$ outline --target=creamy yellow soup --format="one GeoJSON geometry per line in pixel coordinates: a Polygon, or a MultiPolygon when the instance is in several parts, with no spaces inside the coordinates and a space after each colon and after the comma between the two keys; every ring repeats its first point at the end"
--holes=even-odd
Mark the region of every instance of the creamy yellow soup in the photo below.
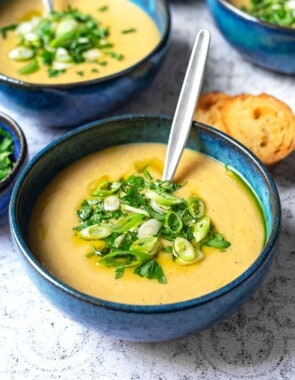
{"type": "Polygon", "coordinates": [[[131,144],[114,147],[92,154],[72,164],[53,179],[40,196],[33,210],[29,225],[29,247],[38,259],[52,274],[65,283],[80,291],[106,300],[134,304],[164,304],[186,300],[207,294],[227,284],[244,272],[255,260],[261,251],[264,243],[264,225],[261,214],[253,196],[245,187],[228,175],[224,166],[211,158],[191,150],[185,150],[175,177],[175,181],[188,184],[177,191],[177,195],[185,198],[196,193],[205,201],[206,213],[211,219],[219,232],[232,244],[225,252],[209,247],[204,247],[205,259],[190,266],[175,265],[171,254],[159,253],[158,260],[163,269],[167,279],[166,285],[134,274],[132,269],[126,270],[122,278],[115,279],[114,269],[97,264],[98,259],[85,257],[94,243],[76,238],[73,227],[78,225],[77,210],[84,198],[90,198],[90,191],[97,179],[107,174],[113,181],[135,172],[137,167],[147,163],[154,177],[160,177],[166,149],[164,144],[131,144]]]}
{"type": "MultiPolygon", "coordinates": [[[[67,83],[88,80],[106,76],[123,70],[131,66],[149,54],[158,44],[160,40],[160,34],[158,28],[149,16],[135,4],[127,0],[55,0],[54,5],[57,11],[66,9],[69,5],[74,8],[99,20],[102,27],[109,27],[110,33],[108,39],[114,46],[113,50],[117,53],[122,54],[124,58],[122,60],[112,59],[108,59],[108,64],[102,65],[88,62],[74,65],[66,69],[66,73],[53,77],[48,76],[47,68],[43,66],[41,69],[33,73],[24,75],[17,72],[25,65],[25,62],[16,61],[9,58],[9,52],[16,47],[18,40],[14,32],[10,31],[6,32],[6,38],[0,37],[0,72],[5,75],[28,82],[37,83],[67,83]],[[129,29],[135,29],[134,33],[121,33],[129,29]],[[105,12],[100,10],[106,8],[105,12]]],[[[4,2],[0,7],[0,27],[18,23],[31,19],[32,16],[40,16],[45,13],[41,0],[12,0],[4,2]]]]}
{"type": "Polygon", "coordinates": [[[235,6],[240,9],[240,8],[244,7],[251,8],[251,1],[249,0],[230,0],[229,2],[235,6]]]}

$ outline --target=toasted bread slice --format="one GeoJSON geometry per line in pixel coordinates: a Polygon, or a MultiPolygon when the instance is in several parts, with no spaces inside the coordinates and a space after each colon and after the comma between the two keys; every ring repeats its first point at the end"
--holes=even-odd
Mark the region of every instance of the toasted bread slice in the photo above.
{"type": "Polygon", "coordinates": [[[209,93],[205,93],[200,96],[198,105],[194,116],[194,120],[198,121],[211,126],[224,132],[226,131],[220,112],[220,108],[225,100],[231,98],[231,96],[222,92],[213,92],[209,93]]]}
{"type": "Polygon", "coordinates": [[[294,149],[295,125],[295,118],[293,112],[286,104],[272,96],[263,93],[258,95],[241,94],[225,100],[221,106],[220,111],[227,133],[237,139],[251,150],[267,165],[271,165],[283,159],[294,149]]]}

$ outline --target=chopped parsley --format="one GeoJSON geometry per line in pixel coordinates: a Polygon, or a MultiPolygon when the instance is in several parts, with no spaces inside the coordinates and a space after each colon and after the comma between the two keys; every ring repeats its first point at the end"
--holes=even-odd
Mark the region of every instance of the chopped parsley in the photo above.
{"type": "Polygon", "coordinates": [[[185,185],[157,179],[153,179],[146,166],[138,174],[133,174],[117,181],[109,181],[103,176],[98,185],[91,193],[91,197],[83,201],[77,212],[79,220],[79,225],[74,227],[75,233],[78,238],[92,242],[99,241],[102,247],[98,249],[93,246],[86,257],[96,257],[100,265],[105,265],[115,270],[115,278],[118,279],[122,277],[126,268],[133,268],[134,274],[149,279],[154,279],[161,283],[166,283],[166,278],[158,259],[160,253],[168,254],[175,263],[181,265],[192,265],[205,258],[202,250],[204,246],[213,247],[223,251],[231,245],[214,227],[212,222],[205,214],[205,204],[195,193],[186,200],[177,196],[176,191],[185,185]]]}
{"type": "Polygon", "coordinates": [[[13,155],[14,147],[13,140],[11,136],[7,131],[0,127],[0,180],[2,180],[8,176],[8,175],[11,171],[14,165],[14,161],[12,155],[13,155]]]}

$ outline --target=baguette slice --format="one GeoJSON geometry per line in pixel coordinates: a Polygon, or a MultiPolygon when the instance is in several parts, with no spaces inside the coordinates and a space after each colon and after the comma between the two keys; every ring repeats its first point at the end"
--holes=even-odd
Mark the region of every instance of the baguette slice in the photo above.
{"type": "Polygon", "coordinates": [[[224,101],[220,111],[227,133],[238,140],[252,151],[266,165],[272,165],[286,157],[294,148],[295,126],[295,118],[293,112],[286,104],[272,96],[264,93],[258,95],[240,94],[224,101]]]}
{"type": "Polygon", "coordinates": [[[200,122],[211,126],[222,131],[222,132],[226,132],[225,126],[220,112],[220,109],[226,99],[230,99],[231,96],[222,92],[213,92],[209,93],[205,93],[200,96],[199,101],[197,108],[195,112],[194,119],[195,120],[200,122]]]}

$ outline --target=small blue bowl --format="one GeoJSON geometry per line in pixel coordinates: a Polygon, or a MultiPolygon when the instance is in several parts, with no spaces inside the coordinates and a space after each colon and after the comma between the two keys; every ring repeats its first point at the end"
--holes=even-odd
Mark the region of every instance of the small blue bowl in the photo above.
{"type": "Polygon", "coordinates": [[[12,158],[15,163],[11,171],[5,178],[0,181],[0,215],[4,214],[7,209],[10,199],[12,190],[18,174],[26,162],[27,160],[27,143],[24,135],[21,129],[17,123],[5,114],[0,112],[0,128],[4,130],[9,133],[12,138],[14,147],[12,158]]]}
{"type": "Polygon", "coordinates": [[[275,185],[267,170],[252,153],[237,142],[219,131],[205,125],[194,123],[192,129],[197,129],[199,138],[197,145],[193,132],[188,141],[188,148],[197,149],[222,162],[235,168],[245,179],[253,189],[259,198],[265,215],[266,231],[266,243],[258,258],[243,274],[227,285],[213,292],[201,297],[182,302],[160,305],[143,306],[111,302],[89,296],[74,289],[57,279],[42,266],[28,247],[28,233],[27,228],[32,208],[39,194],[55,175],[74,161],[88,154],[114,145],[135,142],[167,142],[171,124],[171,119],[159,116],[132,115],[111,118],[89,124],[67,133],[47,146],[30,161],[21,174],[14,188],[10,205],[10,229],[16,249],[28,275],[44,296],[65,314],[87,326],[94,328],[104,334],[125,340],[144,342],[163,341],[182,337],[208,327],[225,318],[243,304],[258,287],[270,267],[279,233],[281,216],[279,196],[275,185]]]}
{"type": "Polygon", "coordinates": [[[231,45],[235,48],[247,59],[253,63],[265,68],[273,70],[281,73],[290,74],[295,74],[295,28],[283,27],[266,22],[254,17],[239,9],[226,0],[206,0],[209,9],[217,26],[222,34],[231,45]]]}
{"type": "Polygon", "coordinates": [[[31,119],[39,123],[40,127],[63,128],[73,128],[104,116],[129,100],[133,96],[147,87],[151,82],[160,68],[168,51],[171,26],[171,18],[168,3],[164,0],[131,0],[151,17],[160,31],[160,41],[153,51],[131,67],[112,75],[97,79],[67,84],[34,84],[14,79],[0,73],[0,109],[10,109],[10,113],[17,121],[19,116],[29,111],[31,119]]]}

